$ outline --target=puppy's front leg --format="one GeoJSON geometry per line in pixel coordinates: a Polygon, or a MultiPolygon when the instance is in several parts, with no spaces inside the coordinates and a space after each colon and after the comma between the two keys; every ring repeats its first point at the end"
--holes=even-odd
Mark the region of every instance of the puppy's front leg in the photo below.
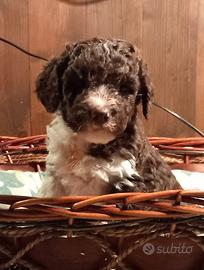
{"type": "MultiPolygon", "coordinates": [[[[112,181],[113,189],[112,191],[115,193],[132,192],[139,192],[146,191],[146,187],[144,183],[144,180],[136,171],[135,174],[130,175],[132,176],[127,176],[121,179],[120,178],[116,178],[112,181]]],[[[135,204],[129,204],[127,205],[123,203],[116,203],[117,207],[122,210],[131,210],[138,209],[135,204]]]]}
{"type": "Polygon", "coordinates": [[[110,183],[112,187],[112,192],[116,193],[119,192],[139,192],[146,191],[145,180],[141,177],[136,168],[134,160],[120,160],[119,165],[120,166],[116,166],[116,164],[110,168],[109,175],[110,183]]]}

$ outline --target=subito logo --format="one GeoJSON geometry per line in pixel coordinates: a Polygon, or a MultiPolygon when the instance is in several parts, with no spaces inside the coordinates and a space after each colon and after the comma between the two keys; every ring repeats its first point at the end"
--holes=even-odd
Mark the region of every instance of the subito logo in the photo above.
{"type": "Polygon", "coordinates": [[[152,255],[155,251],[155,249],[154,245],[150,243],[147,243],[143,245],[143,250],[144,254],[148,255],[152,255]]]}

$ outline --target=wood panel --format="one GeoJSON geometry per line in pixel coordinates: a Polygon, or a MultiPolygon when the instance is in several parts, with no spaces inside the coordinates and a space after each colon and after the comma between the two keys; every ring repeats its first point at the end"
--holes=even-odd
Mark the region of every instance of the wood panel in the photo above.
{"type": "MultiPolygon", "coordinates": [[[[84,0],[12,0],[8,1],[4,0],[0,2],[1,11],[4,15],[1,28],[2,35],[27,48],[32,52],[48,58],[60,53],[64,48],[66,43],[95,36],[123,38],[135,43],[141,50],[142,54],[148,65],[155,88],[155,101],[175,111],[200,128],[204,130],[204,112],[203,108],[204,96],[204,79],[203,75],[204,65],[204,34],[204,4],[202,0],[99,0],[92,1],[84,0]]],[[[44,109],[36,98],[34,81],[45,62],[30,57],[30,66],[27,57],[13,49],[1,44],[2,63],[5,67],[0,73],[1,79],[0,90],[5,100],[1,99],[0,104],[2,113],[0,117],[0,134],[17,134],[25,132],[35,134],[44,133],[46,124],[50,121],[51,117],[44,109]],[[16,105],[19,98],[23,101],[23,105],[16,105]],[[14,119],[12,118],[13,106],[16,113],[14,119]],[[20,64],[21,69],[17,68],[20,64]]],[[[190,129],[172,117],[156,108],[152,107],[149,121],[145,125],[148,135],[163,136],[190,136],[194,134],[190,129]]]]}
{"type": "MultiPolygon", "coordinates": [[[[24,136],[30,134],[30,98],[29,75],[29,57],[23,54],[10,46],[0,43],[0,53],[1,57],[0,66],[0,128],[0,134],[5,135],[11,135],[24,136]]],[[[0,35],[18,44],[28,50],[28,18],[27,7],[28,1],[26,0],[19,1],[11,0],[10,1],[4,0],[0,0],[0,35]]]]}
{"type": "MultiPolygon", "coordinates": [[[[168,0],[164,1],[160,0],[156,0],[152,1],[150,6],[150,1],[146,0],[143,3],[143,39],[142,46],[143,52],[149,66],[155,88],[155,101],[164,106],[176,112],[191,122],[195,124],[195,105],[196,55],[197,47],[196,49],[197,21],[197,1],[175,0],[174,1],[168,0]]],[[[163,112],[158,109],[153,108],[151,116],[151,124],[149,125],[149,135],[158,134],[165,136],[189,136],[193,134],[190,129],[179,122],[174,118],[163,112]]]]}
{"type": "MultiPolygon", "coordinates": [[[[57,31],[61,28],[63,34],[63,28],[60,27],[61,23],[59,15],[59,9],[57,4],[54,0],[49,2],[44,0],[42,1],[38,0],[36,1],[29,1],[29,35],[30,51],[49,59],[63,49],[63,44],[60,39],[61,31],[57,31]]],[[[45,62],[31,57],[30,62],[30,71],[31,93],[31,126],[32,134],[36,134],[45,133],[46,125],[51,119],[50,115],[46,113],[45,109],[43,107],[37,99],[35,92],[35,81],[39,72],[40,72],[43,66],[47,63],[45,62]]]]}
{"type": "MultiPolygon", "coordinates": [[[[38,0],[36,1],[30,1],[29,7],[30,13],[29,19],[30,31],[30,50],[49,58],[53,55],[58,54],[64,49],[64,45],[67,43],[95,36],[111,37],[116,36],[122,37],[122,33],[118,34],[118,29],[121,29],[122,22],[121,15],[122,12],[121,7],[121,1],[116,0],[112,1],[107,0],[105,1],[97,1],[92,4],[83,4],[78,5],[74,4],[74,1],[62,1],[38,0]],[[47,10],[46,16],[44,16],[44,11],[47,10]],[[42,29],[38,32],[34,31],[37,29],[42,29]],[[35,39],[35,43],[31,42],[35,39]]],[[[31,109],[32,129],[32,133],[40,133],[45,130],[45,125],[50,119],[50,118],[43,108],[37,102],[35,95],[32,94],[31,109]]],[[[34,93],[34,82],[41,66],[40,62],[32,59],[31,66],[31,79],[32,93],[34,93]]]]}
{"type": "Polygon", "coordinates": [[[194,93],[195,93],[196,97],[196,126],[201,129],[204,130],[204,74],[204,24],[204,1],[200,0],[199,3],[198,25],[198,29],[197,50],[197,59],[196,80],[196,89],[194,93]]]}

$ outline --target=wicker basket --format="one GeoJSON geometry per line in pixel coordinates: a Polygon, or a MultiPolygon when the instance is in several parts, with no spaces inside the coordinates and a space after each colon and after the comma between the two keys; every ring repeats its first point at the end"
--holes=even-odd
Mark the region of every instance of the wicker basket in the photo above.
{"type": "MultiPolygon", "coordinates": [[[[195,254],[190,254],[195,257],[197,264],[193,261],[188,263],[188,268],[183,268],[180,260],[180,268],[166,265],[165,269],[201,269],[203,262],[204,241],[202,235],[204,231],[204,191],[194,191],[170,190],[153,193],[133,193],[111,194],[100,196],[72,196],[53,198],[34,198],[19,196],[0,195],[0,204],[10,205],[9,209],[0,209],[0,269],[10,269],[22,266],[26,269],[68,269],[72,270],[85,269],[89,270],[134,269],[163,269],[163,262],[155,264],[158,257],[151,257],[152,248],[156,249],[151,241],[164,241],[163,246],[174,243],[180,239],[184,239],[194,245],[195,254]],[[140,210],[129,210],[128,205],[132,203],[138,205],[140,210]],[[56,255],[52,256],[53,246],[56,255]],[[47,252],[48,247],[51,253],[47,252]]],[[[45,135],[22,138],[6,137],[0,137],[0,167],[4,169],[43,170],[46,154],[45,135]]],[[[175,139],[171,138],[150,138],[150,142],[160,151],[166,161],[174,168],[184,168],[199,171],[204,171],[204,138],[196,138],[175,139]]],[[[188,261],[190,255],[186,253],[182,260],[188,261]]],[[[179,260],[181,254],[173,254],[175,258],[179,260]]],[[[162,254],[163,258],[169,259],[162,254]]]]}

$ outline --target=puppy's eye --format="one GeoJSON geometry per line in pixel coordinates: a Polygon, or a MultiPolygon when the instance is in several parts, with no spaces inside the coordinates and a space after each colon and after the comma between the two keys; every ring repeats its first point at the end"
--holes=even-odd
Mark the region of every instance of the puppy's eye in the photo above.
{"type": "Polygon", "coordinates": [[[78,107],[76,110],[76,115],[79,116],[83,116],[88,114],[88,110],[86,108],[82,107],[78,107]]]}
{"type": "Polygon", "coordinates": [[[82,107],[77,107],[73,110],[73,114],[75,115],[76,122],[77,120],[78,122],[79,123],[85,120],[89,117],[89,113],[87,109],[82,107]]]}
{"type": "Polygon", "coordinates": [[[121,93],[125,95],[134,94],[134,90],[130,87],[126,86],[121,86],[120,89],[121,93]]]}

